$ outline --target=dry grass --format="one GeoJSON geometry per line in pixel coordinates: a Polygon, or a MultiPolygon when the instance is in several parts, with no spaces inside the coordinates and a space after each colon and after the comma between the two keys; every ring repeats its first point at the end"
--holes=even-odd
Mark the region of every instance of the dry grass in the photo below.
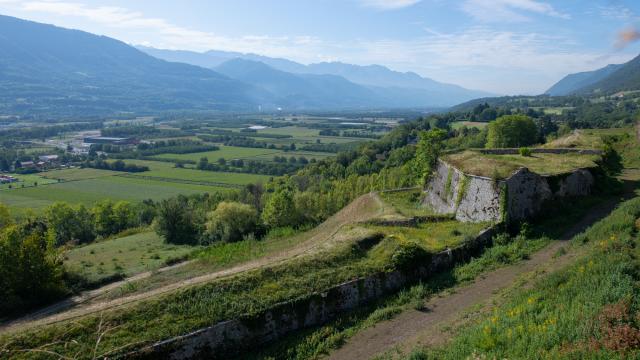
{"type": "Polygon", "coordinates": [[[531,171],[543,175],[552,175],[564,173],[580,168],[595,167],[598,155],[568,154],[534,154],[528,157],[517,155],[495,155],[483,154],[473,151],[464,151],[464,152],[447,155],[444,160],[454,166],[469,174],[502,179],[507,178],[515,171],[522,167],[526,167],[531,171]]]}
{"type": "Polygon", "coordinates": [[[568,148],[591,149],[597,149],[603,146],[602,140],[600,135],[591,131],[575,130],[573,132],[563,137],[556,139],[545,144],[541,147],[548,148],[568,148]]]}

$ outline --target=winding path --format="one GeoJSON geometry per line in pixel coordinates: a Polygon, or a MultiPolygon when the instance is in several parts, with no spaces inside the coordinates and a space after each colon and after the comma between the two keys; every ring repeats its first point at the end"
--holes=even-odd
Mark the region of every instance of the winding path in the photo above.
{"type": "MultiPolygon", "coordinates": [[[[579,254],[574,251],[555,259],[554,254],[567,245],[567,241],[607,215],[615,208],[619,201],[611,200],[596,206],[579,222],[574,225],[558,239],[532,255],[530,259],[516,264],[498,269],[482,275],[474,282],[454,289],[454,291],[429,300],[422,310],[408,309],[392,319],[363,330],[351,338],[340,348],[329,354],[328,359],[334,360],[349,359],[367,359],[395,349],[409,351],[417,346],[431,346],[444,344],[452,335],[442,329],[444,325],[450,325],[458,319],[472,306],[487,305],[496,293],[513,285],[518,278],[527,273],[538,270],[547,272],[552,271],[572,262],[579,254]]],[[[633,189],[628,189],[628,197],[633,197],[633,189]]]]}
{"type": "MultiPolygon", "coordinates": [[[[91,302],[96,297],[125,284],[150,277],[152,273],[142,273],[122,281],[110,284],[95,290],[85,292],[79,295],[54,304],[23,317],[7,323],[0,325],[0,334],[7,332],[21,331],[31,327],[55,323],[131,304],[190,286],[201,284],[217,279],[234,275],[243,272],[266,266],[271,266],[298,257],[308,255],[342,240],[335,236],[342,227],[348,224],[365,221],[383,215],[386,210],[383,202],[376,193],[369,193],[358,198],[319,226],[299,236],[308,236],[308,239],[289,249],[225,269],[179,281],[148,291],[107,301],[91,302]]],[[[185,264],[179,264],[159,270],[162,272],[170,270],[185,264]]]]}

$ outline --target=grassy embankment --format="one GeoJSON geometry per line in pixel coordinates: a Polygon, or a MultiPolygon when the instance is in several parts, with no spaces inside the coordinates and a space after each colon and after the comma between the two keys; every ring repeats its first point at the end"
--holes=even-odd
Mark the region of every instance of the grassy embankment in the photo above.
{"type": "Polygon", "coordinates": [[[436,349],[418,349],[410,357],[415,359],[510,358],[581,359],[630,359],[640,357],[640,310],[637,299],[640,295],[640,266],[638,246],[640,242],[640,198],[635,198],[623,204],[607,218],[572,240],[572,246],[578,249],[587,249],[588,253],[574,264],[542,279],[530,290],[513,289],[508,301],[472,324],[463,326],[452,341],[444,347],[436,349]]]}
{"type": "MultiPolygon", "coordinates": [[[[375,244],[360,241],[373,235],[375,231],[354,226],[344,228],[345,236],[351,233],[358,234],[352,240],[334,248],[259,270],[251,271],[229,278],[217,280],[204,285],[193,287],[122,309],[107,311],[99,315],[91,315],[74,321],[48,326],[1,338],[0,343],[12,350],[40,348],[44,345],[47,350],[67,355],[94,348],[101,329],[109,329],[98,344],[98,353],[103,355],[130,344],[147,343],[186,333],[217,322],[244,314],[255,313],[281,302],[326,289],[345,281],[393,267],[392,256],[412,243],[428,251],[437,251],[460,242],[478,233],[484,224],[458,224],[454,226],[445,222],[426,225],[414,234],[406,234],[402,236],[386,236],[375,244]],[[446,243],[439,243],[431,234],[445,233],[454,227],[456,231],[446,237],[446,243]]],[[[30,356],[38,355],[31,351],[30,356]]]]}
{"type": "Polygon", "coordinates": [[[298,332],[261,351],[252,353],[251,358],[261,359],[265,358],[288,359],[314,359],[338,347],[358,332],[379,322],[387,320],[404,311],[411,308],[421,309],[425,301],[430,297],[448,291],[455,291],[456,286],[462,285],[489,271],[528,259],[530,255],[546,246],[552,241],[559,238],[576,222],[589,212],[595,206],[603,201],[611,200],[611,197],[588,197],[560,203],[546,213],[546,216],[526,227],[524,232],[516,236],[501,235],[494,239],[494,245],[486,250],[482,255],[424,282],[406,289],[395,295],[387,297],[356,312],[347,314],[323,326],[298,332]]]}
{"type": "Polygon", "coordinates": [[[173,262],[184,259],[198,249],[193,247],[167,244],[154,232],[143,232],[138,234],[102,241],[74,248],[64,253],[64,263],[67,270],[84,278],[87,282],[98,284],[108,279],[130,276],[146,271],[151,271],[173,262]]]}

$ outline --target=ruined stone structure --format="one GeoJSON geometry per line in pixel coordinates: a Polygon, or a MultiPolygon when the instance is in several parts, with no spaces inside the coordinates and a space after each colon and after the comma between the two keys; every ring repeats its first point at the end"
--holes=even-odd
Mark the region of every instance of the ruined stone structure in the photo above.
{"type": "Polygon", "coordinates": [[[568,173],[550,176],[544,176],[531,172],[526,168],[521,168],[515,172],[507,179],[499,180],[467,174],[440,159],[438,165],[426,189],[423,205],[430,208],[440,214],[454,214],[457,220],[468,222],[490,222],[513,221],[527,219],[539,212],[545,201],[560,197],[577,196],[583,196],[591,193],[594,183],[594,178],[590,169],[577,169],[568,173]]]}
{"type": "Polygon", "coordinates": [[[454,248],[432,254],[430,258],[414,269],[378,273],[341,284],[320,293],[311,294],[305,297],[277,305],[256,315],[243,317],[221,322],[185,335],[159,342],[137,351],[123,354],[124,358],[143,359],[153,359],[164,358],[180,360],[185,359],[225,359],[280,338],[293,331],[325,323],[341,313],[358,308],[385,295],[393,293],[407,285],[426,278],[476,256],[490,243],[495,231],[494,227],[483,231],[476,237],[454,248]]]}

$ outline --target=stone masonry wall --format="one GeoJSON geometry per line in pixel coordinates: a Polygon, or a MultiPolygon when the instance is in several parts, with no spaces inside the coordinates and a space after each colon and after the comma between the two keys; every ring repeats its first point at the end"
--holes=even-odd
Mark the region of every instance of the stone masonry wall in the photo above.
{"type": "Polygon", "coordinates": [[[322,324],[334,318],[339,314],[364,305],[383,296],[397,291],[407,285],[449,268],[456,264],[478,255],[489,244],[494,233],[493,228],[482,231],[475,239],[466,242],[458,247],[434,254],[429,262],[412,271],[395,271],[378,273],[367,277],[354,280],[338,285],[321,293],[312,294],[304,298],[281,304],[252,317],[247,317],[221,322],[195,332],[156,343],[139,351],[124,354],[125,358],[148,359],[225,359],[279,338],[293,331],[322,324]]]}
{"type": "Polygon", "coordinates": [[[552,176],[542,176],[522,168],[513,173],[508,179],[497,181],[489,178],[465,174],[444,161],[440,161],[425,191],[423,205],[430,208],[438,214],[453,214],[457,220],[468,222],[502,222],[505,215],[509,220],[520,220],[530,218],[541,210],[544,202],[553,198],[569,196],[584,196],[590,194],[594,183],[594,177],[588,169],[578,169],[569,173],[552,176]]]}

